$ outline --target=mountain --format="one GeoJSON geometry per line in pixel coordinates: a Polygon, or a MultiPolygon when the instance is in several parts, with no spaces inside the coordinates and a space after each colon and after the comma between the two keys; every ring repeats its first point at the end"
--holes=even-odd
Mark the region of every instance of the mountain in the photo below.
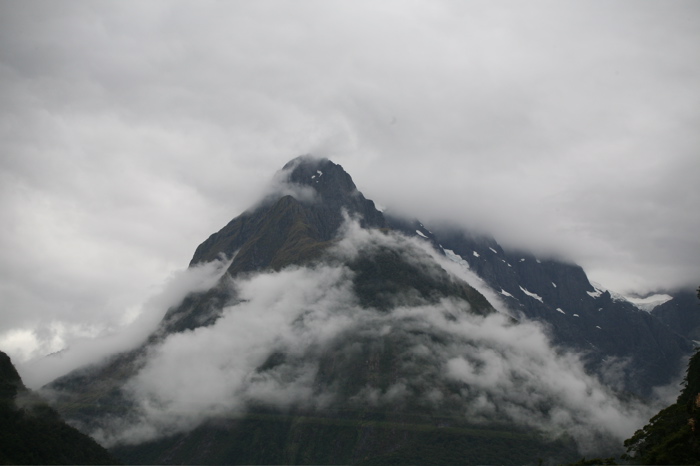
{"type": "Polygon", "coordinates": [[[273,464],[286,463],[521,463],[572,461],[583,452],[616,452],[624,438],[646,418],[647,407],[636,398],[650,394],[653,386],[670,382],[692,343],[649,314],[613,301],[608,293],[594,289],[579,266],[505,251],[494,240],[444,226],[427,228],[419,222],[386,216],[358,191],[344,168],[328,160],[302,156],[284,165],[267,197],[205,240],[195,251],[189,269],[200,270],[216,264],[217,282],[209,290],[190,293],[181,304],[168,310],[159,327],[143,345],[53,381],[44,391],[64,417],[105,444],[125,463],[273,464]]]}
{"type": "Polygon", "coordinates": [[[696,342],[700,340],[700,309],[695,292],[688,290],[685,291],[681,290],[672,294],[672,299],[661,304],[655,307],[651,310],[651,314],[666,325],[672,330],[685,337],[696,342]]]}
{"type": "Polygon", "coordinates": [[[581,266],[552,259],[539,259],[526,252],[505,250],[493,238],[468,232],[461,228],[439,226],[431,226],[429,231],[419,221],[390,220],[390,224],[406,234],[424,238],[475,273],[497,292],[511,310],[524,317],[544,323],[556,344],[585,354],[586,366],[609,383],[638,396],[651,397],[655,387],[672,383],[680,374],[687,355],[691,353],[694,347],[689,330],[700,329],[699,313],[690,314],[685,310],[697,308],[695,297],[689,293],[681,293],[674,299],[656,308],[651,315],[628,301],[614,297],[609,291],[593,287],[581,266]]]}
{"type": "Polygon", "coordinates": [[[26,388],[10,359],[5,353],[0,352],[0,464],[113,464],[118,463],[107,451],[86,435],[64,423],[57,413],[41,399],[26,388]]]}

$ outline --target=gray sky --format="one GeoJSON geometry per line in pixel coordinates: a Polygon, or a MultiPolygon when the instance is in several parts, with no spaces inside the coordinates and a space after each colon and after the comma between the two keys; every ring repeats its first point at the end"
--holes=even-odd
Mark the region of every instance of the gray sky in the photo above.
{"type": "Polygon", "coordinates": [[[19,360],[58,350],[76,339],[101,335],[133,320],[176,272],[185,268],[197,245],[254,202],[283,163],[304,152],[324,156],[344,166],[366,197],[428,221],[443,218],[492,232],[502,243],[562,254],[584,266],[593,279],[614,290],[636,292],[700,284],[700,3],[695,1],[451,2],[432,1],[332,2],[14,1],[0,0],[0,222],[0,348],[19,360]]]}

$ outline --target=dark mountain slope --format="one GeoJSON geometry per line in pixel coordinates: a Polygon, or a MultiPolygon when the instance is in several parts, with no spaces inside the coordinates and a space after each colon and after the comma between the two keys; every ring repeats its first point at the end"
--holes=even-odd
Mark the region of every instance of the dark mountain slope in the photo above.
{"type": "Polygon", "coordinates": [[[218,232],[212,235],[197,248],[190,265],[211,261],[222,255],[231,257],[238,252],[228,271],[232,274],[262,269],[269,267],[276,269],[315,256],[324,243],[333,239],[344,219],[343,213],[360,218],[361,225],[366,228],[379,228],[386,225],[382,213],[375,209],[373,202],[366,199],[357,189],[349,175],[338,165],[326,159],[316,159],[305,156],[294,159],[286,164],[279,176],[283,191],[288,186],[295,188],[302,194],[298,199],[290,195],[273,194],[263,201],[262,205],[237,217],[218,232]]]}
{"type": "Polygon", "coordinates": [[[665,324],[673,331],[691,340],[700,341],[700,307],[695,292],[691,290],[686,290],[673,293],[672,299],[654,308],[651,312],[652,315],[665,324]]]}
{"type": "Polygon", "coordinates": [[[332,417],[254,414],[239,420],[212,421],[185,434],[145,443],[137,447],[116,447],[112,451],[125,462],[131,464],[430,464],[438,465],[501,464],[533,464],[546,457],[553,464],[560,464],[578,457],[574,445],[565,441],[550,441],[534,433],[512,428],[488,428],[476,425],[468,427],[447,427],[439,417],[383,420],[376,415],[332,417]]]}
{"type": "Polygon", "coordinates": [[[546,324],[555,344],[585,353],[589,369],[597,373],[607,382],[640,396],[651,396],[653,387],[671,383],[681,372],[685,359],[692,351],[694,345],[681,330],[681,321],[687,324],[696,317],[677,311],[688,308],[688,296],[682,296],[659,309],[658,315],[664,315],[671,325],[664,325],[660,320],[625,301],[613,299],[609,292],[596,289],[589,281],[585,272],[580,266],[551,259],[539,260],[531,254],[505,250],[492,238],[452,227],[433,227],[429,230],[417,221],[409,222],[388,217],[390,226],[430,241],[454,260],[461,260],[499,294],[501,298],[511,309],[526,317],[546,324]]]}
{"type": "Polygon", "coordinates": [[[6,354],[0,351],[0,464],[113,464],[117,462],[109,453],[89,437],[63,422],[59,415],[42,400],[24,387],[19,375],[6,354]]]}

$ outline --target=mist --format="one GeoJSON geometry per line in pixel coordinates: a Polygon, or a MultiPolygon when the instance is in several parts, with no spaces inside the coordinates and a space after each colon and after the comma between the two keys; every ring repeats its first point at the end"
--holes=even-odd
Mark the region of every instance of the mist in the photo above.
{"type": "MultiPolygon", "coordinates": [[[[586,373],[579,356],[553,347],[543,328],[531,321],[514,322],[501,302],[494,303],[500,311],[483,317],[471,312],[469,303],[448,297],[432,303],[406,298],[387,311],[361,307],[353,288],[353,272],[344,263],[378,247],[391,248],[414,261],[424,261],[424,271],[436,266],[449,272],[454,280],[475,277],[459,276],[454,263],[432,252],[423,240],[361,229],[357,223],[349,220],[324,261],[308,267],[289,267],[277,272],[264,272],[228,281],[238,303],[224,308],[220,317],[213,325],[171,335],[149,351],[145,366],[126,385],[127,396],[135,405],[135,413],[124,419],[105,419],[91,434],[104,445],[133,444],[192,429],[209,419],[243,415],[256,405],[313,412],[341,406],[403,406],[409,403],[476,423],[503,422],[531,428],[554,438],[563,433],[573,436],[583,454],[599,451],[602,446],[617,447],[650,417],[653,408],[634,401],[623,401],[595,377],[586,373]],[[325,354],[342,353],[351,359],[371,345],[385,345],[400,348],[397,372],[401,377],[385,387],[370,384],[355,386],[342,371],[331,382],[318,374],[325,354]],[[266,368],[266,362],[273,355],[283,355],[281,362],[266,368]]],[[[482,283],[473,283],[492,297],[496,295],[482,283]]]]}
{"type": "Polygon", "coordinates": [[[56,353],[16,363],[21,372],[23,381],[28,387],[36,389],[53,380],[74,370],[100,361],[110,355],[132,349],[144,342],[149,335],[155,331],[168,309],[181,303],[188,294],[209,289],[219,281],[231,261],[223,258],[222,259],[186,269],[173,274],[165,283],[160,293],[153,296],[138,309],[130,322],[123,325],[105,329],[89,337],[78,338],[74,337],[62,341],[63,348],[56,353]]]}

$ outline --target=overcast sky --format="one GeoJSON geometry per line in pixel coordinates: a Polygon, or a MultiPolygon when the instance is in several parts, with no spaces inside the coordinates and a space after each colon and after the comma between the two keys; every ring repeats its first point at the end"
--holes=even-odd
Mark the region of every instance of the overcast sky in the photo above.
{"type": "Polygon", "coordinates": [[[304,152],[327,157],[345,167],[365,196],[393,209],[409,211],[426,222],[443,218],[492,232],[501,243],[559,253],[584,266],[592,278],[615,291],[638,292],[700,284],[700,6],[697,1],[350,1],[238,1],[234,2],[118,1],[0,1],[0,223],[0,347],[19,361],[61,348],[77,337],[91,337],[131,321],[175,273],[186,267],[197,245],[257,200],[272,177],[288,160],[304,152]]]}

